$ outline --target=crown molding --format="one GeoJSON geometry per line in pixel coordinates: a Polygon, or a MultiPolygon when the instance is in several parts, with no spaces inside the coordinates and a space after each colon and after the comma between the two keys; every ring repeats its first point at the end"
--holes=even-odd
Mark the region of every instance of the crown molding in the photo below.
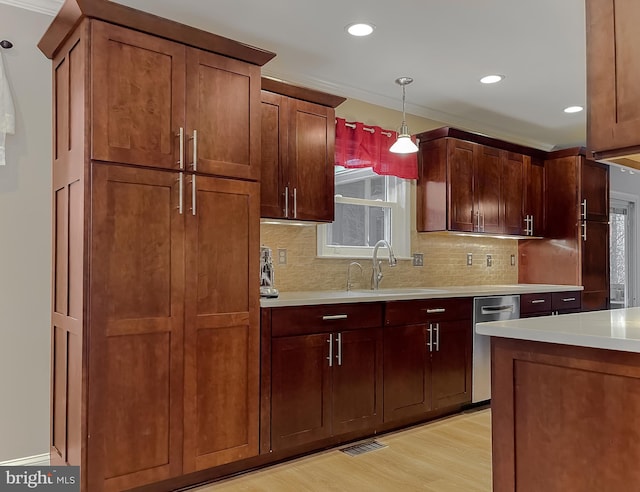
{"type": "Polygon", "coordinates": [[[0,3],[24,9],[52,16],[55,16],[58,12],[64,0],[0,0],[0,3]]]}

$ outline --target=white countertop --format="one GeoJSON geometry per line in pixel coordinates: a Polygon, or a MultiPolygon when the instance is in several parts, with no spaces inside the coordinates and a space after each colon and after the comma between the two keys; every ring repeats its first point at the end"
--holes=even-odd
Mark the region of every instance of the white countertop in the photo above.
{"type": "Polygon", "coordinates": [[[583,290],[582,286],[568,285],[524,284],[508,285],[452,286],[448,287],[420,288],[421,287],[394,288],[374,290],[332,291],[315,291],[281,292],[278,298],[261,298],[260,307],[276,307],[329,304],[420,299],[459,297],[468,297],[519,294],[583,290]]]}
{"type": "Polygon", "coordinates": [[[514,320],[483,323],[476,324],[476,332],[480,334],[508,338],[614,350],[640,353],[640,308],[628,308],[611,310],[590,312],[514,320]]]}

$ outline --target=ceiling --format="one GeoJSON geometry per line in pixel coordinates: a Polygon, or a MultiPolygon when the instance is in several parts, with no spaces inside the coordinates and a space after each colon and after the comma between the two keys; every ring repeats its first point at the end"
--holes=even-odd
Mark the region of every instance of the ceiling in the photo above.
{"type": "MultiPolygon", "coordinates": [[[[393,81],[400,76],[411,76],[415,82],[407,88],[407,112],[459,127],[547,150],[585,144],[586,112],[567,114],[562,110],[569,105],[586,105],[584,0],[407,0],[400,2],[361,0],[325,0],[321,2],[293,0],[218,0],[206,2],[201,0],[118,0],[121,3],[275,52],[277,56],[262,69],[264,74],[302,85],[394,109],[401,109],[401,89],[393,81]],[[371,22],[377,27],[368,38],[354,38],[346,33],[345,26],[356,21],[371,22]],[[479,77],[492,73],[504,74],[506,78],[497,85],[479,84],[479,77]]],[[[45,0],[51,4],[61,4],[61,0],[45,0]]]]}

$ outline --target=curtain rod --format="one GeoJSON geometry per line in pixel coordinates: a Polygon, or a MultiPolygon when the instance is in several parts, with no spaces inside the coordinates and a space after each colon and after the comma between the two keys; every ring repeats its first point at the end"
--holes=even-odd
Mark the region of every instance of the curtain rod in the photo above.
{"type": "Polygon", "coordinates": [[[13,43],[5,39],[4,38],[1,42],[0,40],[0,46],[5,49],[9,49],[13,47],[13,43]]]}
{"type": "MultiPolygon", "coordinates": [[[[355,123],[351,123],[345,122],[345,126],[353,129],[357,128],[355,123]]],[[[376,132],[374,128],[367,127],[363,125],[363,130],[373,133],[376,132]]],[[[381,134],[391,138],[392,134],[392,133],[381,130],[381,134]]]]}

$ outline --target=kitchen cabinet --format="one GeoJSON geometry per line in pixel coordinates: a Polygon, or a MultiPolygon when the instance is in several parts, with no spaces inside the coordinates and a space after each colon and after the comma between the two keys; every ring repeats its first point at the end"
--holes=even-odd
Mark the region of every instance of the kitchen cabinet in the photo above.
{"type": "Polygon", "coordinates": [[[544,174],[544,161],[538,157],[526,158],[529,156],[525,156],[525,171],[524,186],[525,198],[524,202],[525,226],[524,235],[542,237],[546,235],[546,224],[544,192],[545,175],[544,174]]]}
{"type": "Polygon", "coordinates": [[[609,305],[609,227],[608,223],[609,173],[608,166],[584,158],[584,149],[574,148],[550,153],[545,162],[545,207],[549,215],[546,225],[545,238],[540,240],[519,241],[519,282],[524,283],[537,283],[583,285],[581,310],[607,309],[609,305]]]}
{"type": "Polygon", "coordinates": [[[640,17],[640,8],[636,0],[586,0],[587,77],[587,134],[588,156],[597,159],[640,153],[640,88],[637,82],[640,77],[640,59],[637,51],[640,44],[640,33],[637,28],[640,17]]]}
{"type": "Polygon", "coordinates": [[[52,401],[51,464],[81,466],[81,492],[119,491],[142,487],[171,491],[170,478],[187,485],[186,474],[258,455],[259,418],[259,294],[258,290],[259,206],[258,162],[243,159],[242,145],[252,154],[259,143],[259,66],[271,58],[273,54],[114,3],[67,1],[38,46],[53,60],[54,107],[53,206],[52,401]],[[187,138],[204,125],[223,137],[222,122],[244,136],[227,144],[202,133],[200,140],[187,138]],[[223,98],[238,98],[237,113],[225,113],[223,98]],[[224,113],[217,116],[198,114],[215,110],[224,113]]]}
{"type": "Polygon", "coordinates": [[[334,436],[345,435],[365,435],[372,432],[382,420],[382,304],[355,304],[299,307],[272,308],[267,316],[271,335],[270,365],[262,369],[270,375],[270,451],[278,451],[310,444],[334,436]]]}
{"type": "Polygon", "coordinates": [[[92,93],[91,158],[97,160],[178,170],[177,154],[180,146],[187,146],[186,167],[191,170],[223,176],[254,180],[260,178],[260,111],[259,106],[260,70],[259,66],[183,45],[169,40],[98,21],[93,21],[91,60],[92,72],[92,93]]]}
{"type": "Polygon", "coordinates": [[[523,294],[520,297],[520,317],[523,318],[564,314],[581,311],[581,291],[564,291],[560,292],[523,294]]]}
{"type": "Polygon", "coordinates": [[[438,299],[388,302],[385,313],[384,348],[384,422],[389,422],[423,418],[431,411],[472,402],[471,400],[472,299],[438,299]]]}
{"type": "Polygon", "coordinates": [[[261,128],[262,154],[261,163],[263,179],[261,183],[261,216],[268,218],[304,220],[329,222],[334,220],[334,158],[335,136],[335,107],[343,102],[344,98],[290,85],[270,79],[262,78],[262,123],[261,128]]]}
{"type": "MultiPolygon", "coordinates": [[[[524,236],[534,234],[534,222],[542,225],[541,188],[540,158],[541,152],[494,139],[450,128],[443,128],[418,135],[420,143],[417,201],[417,226],[419,232],[446,231],[524,236]]],[[[536,227],[535,234],[542,231],[536,227]]]]}

